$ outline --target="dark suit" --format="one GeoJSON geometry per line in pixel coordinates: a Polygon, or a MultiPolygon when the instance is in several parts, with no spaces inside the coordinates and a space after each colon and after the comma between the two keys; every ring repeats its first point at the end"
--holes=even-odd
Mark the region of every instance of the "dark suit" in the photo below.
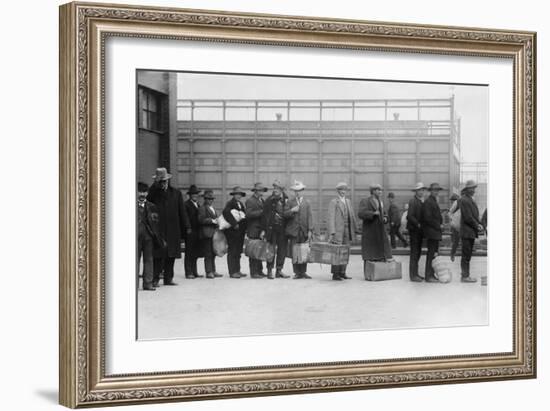
{"type": "Polygon", "coordinates": [[[432,262],[439,248],[439,243],[442,238],[442,231],[441,227],[442,221],[441,211],[436,199],[434,196],[430,195],[423,203],[421,221],[423,233],[424,236],[427,240],[427,250],[425,274],[425,279],[435,278],[432,262]]]}
{"type": "Polygon", "coordinates": [[[138,234],[137,265],[139,268],[139,263],[141,256],[143,259],[143,272],[142,276],[143,280],[143,288],[148,288],[152,287],[154,276],[153,254],[154,246],[153,234],[156,233],[158,237],[158,212],[156,207],[153,203],[146,201],[142,204],[138,203],[137,207],[138,229],[138,234]]]}
{"type": "Polygon", "coordinates": [[[243,251],[244,239],[246,228],[246,220],[242,220],[238,223],[231,213],[231,210],[245,211],[245,208],[241,202],[233,198],[227,202],[222,214],[231,227],[224,231],[228,242],[228,250],[227,259],[229,274],[232,275],[241,272],[240,261],[241,255],[243,251]]]}
{"type": "Polygon", "coordinates": [[[288,240],[285,234],[285,219],[284,214],[287,207],[287,203],[288,199],[284,193],[279,197],[271,196],[265,201],[262,219],[266,232],[266,240],[277,247],[276,256],[273,260],[267,263],[268,270],[272,269],[276,263],[276,270],[282,270],[286,256],[288,244],[288,240]]]}
{"type": "Polygon", "coordinates": [[[410,241],[410,251],[409,272],[410,278],[418,276],[418,262],[421,256],[422,243],[423,239],[423,234],[421,226],[422,206],[422,201],[415,196],[409,202],[409,206],[407,214],[407,229],[409,233],[410,241]]]}
{"type": "Polygon", "coordinates": [[[154,258],[153,263],[154,279],[154,283],[158,283],[160,277],[160,273],[164,270],[164,282],[168,283],[172,281],[174,273],[174,263],[176,258],[181,258],[181,242],[185,237],[186,229],[189,225],[184,207],[183,197],[180,191],[170,186],[164,191],[157,183],[153,183],[149,191],[147,199],[156,205],[159,217],[158,225],[159,233],[166,242],[167,246],[164,248],[156,248],[153,253],[154,258]]]}
{"type": "Polygon", "coordinates": [[[205,274],[212,274],[216,272],[215,261],[215,254],[214,252],[212,238],[217,228],[217,225],[214,221],[218,216],[215,209],[209,207],[205,204],[203,204],[199,207],[198,214],[198,219],[200,227],[199,232],[199,236],[200,246],[202,253],[201,253],[204,257],[205,274]]]}
{"type": "Polygon", "coordinates": [[[200,255],[200,242],[199,235],[200,227],[198,215],[198,211],[199,207],[198,202],[194,204],[192,200],[188,199],[184,204],[185,211],[188,219],[191,232],[187,232],[186,239],[186,245],[184,262],[185,268],[185,273],[186,277],[198,276],[197,267],[197,260],[200,255]]]}
{"type": "MultiPolygon", "coordinates": [[[[313,218],[310,203],[304,198],[302,198],[297,213],[290,210],[299,204],[296,198],[295,198],[288,201],[285,213],[284,214],[287,219],[285,230],[285,234],[289,237],[291,250],[295,244],[307,243],[309,237],[309,232],[313,231],[313,218]]],[[[307,263],[303,263],[301,264],[293,264],[293,268],[294,274],[300,276],[307,273],[307,263]]]]}
{"type": "MultiPolygon", "coordinates": [[[[262,217],[264,206],[264,199],[253,196],[245,202],[247,225],[247,236],[251,239],[259,239],[260,235],[263,230],[262,217]]],[[[257,275],[262,273],[263,267],[262,261],[257,259],[249,258],[250,275],[257,275]]]]}
{"type": "Polygon", "coordinates": [[[475,240],[478,236],[478,227],[481,223],[479,219],[479,211],[475,202],[471,196],[463,194],[459,201],[459,205],[461,213],[461,217],[460,234],[462,242],[461,269],[461,273],[462,277],[470,277],[470,262],[473,250],[475,240]]]}

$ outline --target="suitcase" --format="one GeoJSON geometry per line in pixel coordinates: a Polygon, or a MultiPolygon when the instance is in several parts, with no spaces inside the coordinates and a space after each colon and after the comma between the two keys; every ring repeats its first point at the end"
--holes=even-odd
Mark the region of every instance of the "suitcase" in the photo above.
{"type": "Polygon", "coordinates": [[[275,255],[275,246],[263,240],[259,239],[248,239],[245,245],[245,255],[251,258],[268,262],[272,261],[275,255]]]}
{"type": "Polygon", "coordinates": [[[343,265],[348,264],[350,251],[350,245],[335,244],[322,242],[315,242],[310,244],[310,254],[308,262],[332,265],[343,265]]]}
{"type": "Polygon", "coordinates": [[[378,262],[368,261],[364,261],[364,274],[365,280],[370,281],[379,281],[395,279],[402,279],[402,269],[401,262],[394,261],[378,262]]]}
{"type": "Polygon", "coordinates": [[[299,243],[292,246],[292,260],[293,264],[301,264],[309,262],[310,251],[310,247],[309,243],[299,243]]]}

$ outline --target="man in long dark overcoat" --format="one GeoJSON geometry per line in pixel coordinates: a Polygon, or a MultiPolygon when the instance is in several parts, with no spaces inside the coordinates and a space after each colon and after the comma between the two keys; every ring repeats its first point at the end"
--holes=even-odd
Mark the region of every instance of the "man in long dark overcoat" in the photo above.
{"type": "MultiPolygon", "coordinates": [[[[247,222],[247,235],[249,239],[259,239],[264,231],[264,228],[262,224],[262,218],[264,207],[263,193],[267,192],[268,189],[261,184],[263,183],[257,182],[251,190],[254,194],[245,202],[245,211],[247,222]]],[[[259,279],[267,276],[263,272],[263,265],[262,261],[249,257],[249,263],[251,278],[259,279]]]]}
{"type": "Polygon", "coordinates": [[[243,197],[247,195],[241,188],[237,186],[229,193],[232,195],[232,199],[227,202],[222,214],[225,219],[231,226],[224,231],[228,244],[227,263],[230,277],[236,279],[247,276],[241,270],[240,260],[243,249],[247,220],[243,219],[239,221],[233,216],[232,211],[235,210],[239,212],[245,213],[245,207],[240,200],[243,197]]]}
{"type": "Polygon", "coordinates": [[[370,187],[371,196],[366,199],[362,199],[359,205],[358,216],[363,220],[362,241],[362,257],[364,261],[385,261],[392,258],[391,248],[385,228],[385,224],[387,221],[382,200],[382,188],[379,184],[375,184],[370,187]]]}
{"type": "Polygon", "coordinates": [[[470,276],[470,261],[472,256],[474,243],[479,234],[484,228],[479,218],[479,210],[473,198],[477,184],[472,180],[468,180],[461,192],[461,197],[459,201],[459,205],[461,213],[460,235],[462,243],[461,268],[461,282],[472,283],[478,280],[470,276]]]}
{"type": "Polygon", "coordinates": [[[189,197],[184,204],[185,211],[189,224],[186,234],[185,253],[184,263],[185,269],[185,275],[187,279],[192,279],[203,276],[198,274],[197,267],[197,261],[201,252],[199,233],[200,227],[198,215],[199,209],[198,197],[201,192],[195,185],[191,185],[187,193],[189,197]]]}
{"type": "Polygon", "coordinates": [[[189,226],[184,208],[183,198],[181,192],[177,189],[170,186],[169,181],[172,175],[167,172],[166,168],[157,168],[154,177],[154,182],[150,188],[147,199],[156,205],[159,217],[158,226],[159,232],[166,243],[166,247],[154,250],[153,269],[153,286],[158,286],[160,275],[164,271],[164,285],[178,285],[173,281],[174,271],[174,263],[176,258],[181,258],[181,242],[185,237],[186,231],[189,226]]]}
{"type": "Polygon", "coordinates": [[[416,194],[408,203],[407,220],[407,229],[409,233],[410,245],[410,252],[409,271],[410,281],[419,282],[423,281],[423,277],[419,276],[418,271],[418,263],[421,256],[422,243],[423,239],[423,234],[421,222],[422,206],[423,200],[426,192],[426,188],[420,181],[412,191],[416,194]]]}
{"type": "Polygon", "coordinates": [[[442,223],[443,221],[438,201],[439,192],[443,189],[438,183],[431,183],[429,189],[430,195],[427,197],[422,206],[421,223],[423,232],[423,236],[427,239],[427,250],[425,272],[425,282],[438,282],[438,279],[435,277],[432,262],[439,250],[439,244],[442,238],[442,223]]]}

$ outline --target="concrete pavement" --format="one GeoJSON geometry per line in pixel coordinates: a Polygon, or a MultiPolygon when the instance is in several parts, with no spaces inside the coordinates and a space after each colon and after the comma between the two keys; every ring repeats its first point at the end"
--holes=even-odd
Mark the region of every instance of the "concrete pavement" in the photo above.
{"type": "MultiPolygon", "coordinates": [[[[190,280],[184,278],[183,259],[176,260],[175,280],[179,285],[174,287],[162,286],[154,292],[138,290],[138,339],[206,337],[311,332],[485,325],[488,321],[487,298],[487,288],[479,283],[461,284],[459,258],[452,264],[453,280],[450,284],[413,283],[408,280],[408,256],[395,256],[403,264],[403,279],[378,282],[365,281],[362,272],[363,263],[359,255],[351,255],[348,273],[353,279],[339,282],[331,280],[330,265],[308,264],[308,273],[314,278],[310,280],[278,279],[273,280],[244,278],[234,279],[227,277],[226,257],[216,259],[217,271],[225,276],[221,278],[211,279],[201,278],[190,280]]],[[[472,277],[486,276],[487,257],[472,257],[472,277]]],[[[248,259],[243,256],[241,263],[243,272],[248,273],[248,259]]],[[[292,274],[291,262],[287,258],[284,269],[285,273],[292,274]]],[[[202,258],[199,262],[199,273],[204,274],[202,258]]],[[[423,255],[420,262],[421,274],[425,263],[423,255]]]]}

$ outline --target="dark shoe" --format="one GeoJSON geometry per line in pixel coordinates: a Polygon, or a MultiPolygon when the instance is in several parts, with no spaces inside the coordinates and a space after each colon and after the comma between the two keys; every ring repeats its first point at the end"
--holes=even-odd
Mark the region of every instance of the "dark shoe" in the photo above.
{"type": "Polygon", "coordinates": [[[466,283],[476,283],[478,279],[467,276],[469,277],[461,277],[461,282],[466,283]]]}
{"type": "Polygon", "coordinates": [[[164,282],[164,285],[167,286],[177,286],[178,284],[173,281],[169,281],[171,282],[164,282]]]}
{"type": "Polygon", "coordinates": [[[423,278],[419,276],[413,276],[409,279],[413,282],[422,282],[423,280],[423,278]]]}
{"type": "Polygon", "coordinates": [[[425,282],[430,283],[439,283],[439,280],[434,277],[427,277],[425,280],[425,282]]]}
{"type": "Polygon", "coordinates": [[[186,277],[185,275],[186,279],[193,279],[197,278],[193,275],[186,275],[186,277]]]}
{"type": "Polygon", "coordinates": [[[214,277],[218,278],[223,277],[223,275],[216,272],[213,273],[214,277]]]}
{"type": "Polygon", "coordinates": [[[273,280],[274,278],[273,274],[272,273],[268,273],[267,275],[267,279],[273,280]]]}
{"type": "Polygon", "coordinates": [[[152,287],[157,288],[159,287],[159,283],[160,282],[156,281],[152,283],[152,287]]]}
{"type": "Polygon", "coordinates": [[[195,278],[200,278],[205,277],[203,275],[195,274],[194,275],[195,278]]]}
{"type": "Polygon", "coordinates": [[[300,279],[305,278],[300,274],[295,274],[293,277],[293,279],[300,279]]]}
{"type": "Polygon", "coordinates": [[[264,277],[258,274],[251,274],[251,278],[254,279],[263,279],[264,277]]]}
{"type": "Polygon", "coordinates": [[[238,274],[240,273],[233,273],[235,274],[230,274],[230,278],[233,278],[238,279],[242,277],[238,274]]]}
{"type": "Polygon", "coordinates": [[[209,279],[214,279],[215,277],[213,273],[208,273],[207,275],[206,273],[206,278],[209,279]]]}
{"type": "Polygon", "coordinates": [[[341,276],[337,275],[334,275],[333,273],[332,280],[337,281],[344,281],[344,280],[341,276]]]}
{"type": "Polygon", "coordinates": [[[156,291],[156,289],[152,286],[144,286],[143,289],[145,291],[156,291]]]}
{"type": "Polygon", "coordinates": [[[352,277],[350,277],[345,274],[341,274],[340,276],[342,279],[346,279],[347,280],[352,279],[352,277]]]}
{"type": "Polygon", "coordinates": [[[241,272],[237,273],[242,277],[246,277],[248,275],[246,274],[241,272]]]}
{"type": "Polygon", "coordinates": [[[262,272],[258,273],[258,275],[260,275],[262,277],[267,277],[267,274],[262,272]]]}
{"type": "Polygon", "coordinates": [[[304,279],[311,279],[313,278],[306,273],[305,273],[300,276],[304,279]]]}

